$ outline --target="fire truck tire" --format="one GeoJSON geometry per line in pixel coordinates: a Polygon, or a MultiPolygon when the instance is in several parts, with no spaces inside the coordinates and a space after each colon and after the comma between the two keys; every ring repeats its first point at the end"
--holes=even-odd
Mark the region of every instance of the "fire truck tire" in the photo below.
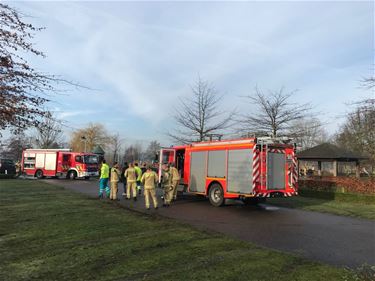
{"type": "Polygon", "coordinates": [[[68,175],[68,179],[73,180],[77,177],[77,173],[74,171],[69,171],[68,175]]]}
{"type": "Polygon", "coordinates": [[[39,179],[41,179],[45,176],[43,176],[43,171],[41,170],[37,170],[35,174],[35,177],[39,179]]]}
{"type": "Polygon", "coordinates": [[[89,180],[90,178],[90,176],[85,176],[84,178],[85,180],[89,180]]]}
{"type": "Polygon", "coordinates": [[[209,190],[209,200],[212,205],[216,207],[219,207],[224,205],[225,201],[223,189],[219,183],[215,183],[213,184],[212,184],[209,190]]]}

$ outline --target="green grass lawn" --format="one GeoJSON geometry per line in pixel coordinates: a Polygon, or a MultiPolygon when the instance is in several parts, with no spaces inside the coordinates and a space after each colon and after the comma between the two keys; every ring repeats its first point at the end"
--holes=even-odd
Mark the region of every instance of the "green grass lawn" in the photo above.
{"type": "Polygon", "coordinates": [[[180,280],[322,280],[358,280],[356,275],[351,271],[314,262],[292,255],[259,247],[252,244],[229,238],[221,234],[204,232],[171,220],[135,213],[118,207],[111,203],[88,198],[84,195],[73,193],[60,188],[37,181],[23,180],[1,180],[0,185],[1,202],[0,207],[0,280],[180,280]]]}
{"type": "Polygon", "coordinates": [[[303,196],[297,196],[286,198],[271,198],[267,200],[267,203],[283,207],[292,208],[297,208],[310,211],[314,211],[330,213],[338,215],[349,216],[375,220],[375,196],[367,196],[351,194],[326,194],[323,192],[315,192],[314,194],[311,192],[303,196]],[[318,197],[327,197],[325,198],[321,198],[307,197],[306,195],[318,197]]]}

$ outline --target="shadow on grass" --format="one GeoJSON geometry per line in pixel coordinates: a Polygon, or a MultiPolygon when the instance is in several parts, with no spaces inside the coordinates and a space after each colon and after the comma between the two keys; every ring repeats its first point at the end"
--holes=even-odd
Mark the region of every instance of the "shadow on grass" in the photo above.
{"type": "Polygon", "coordinates": [[[355,217],[367,219],[375,219],[375,196],[371,195],[354,194],[348,193],[331,192],[317,191],[305,189],[300,189],[299,194],[301,195],[287,198],[270,198],[267,202],[273,205],[289,208],[293,208],[334,214],[338,215],[355,217]]]}

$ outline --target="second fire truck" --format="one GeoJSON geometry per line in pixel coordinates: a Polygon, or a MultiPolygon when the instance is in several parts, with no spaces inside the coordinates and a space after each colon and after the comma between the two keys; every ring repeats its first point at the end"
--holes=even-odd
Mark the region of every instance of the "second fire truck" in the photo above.
{"type": "Polygon", "coordinates": [[[174,162],[181,175],[180,185],[184,186],[184,191],[195,194],[207,196],[213,206],[220,206],[224,204],[226,199],[240,199],[247,203],[256,203],[264,200],[268,197],[286,197],[297,195],[298,179],[295,146],[282,139],[277,140],[268,138],[247,138],[246,139],[215,141],[193,143],[188,145],[161,149],[159,163],[160,163],[159,172],[161,171],[162,164],[174,162]]]}
{"type": "Polygon", "coordinates": [[[34,176],[38,178],[49,177],[64,177],[72,179],[79,178],[83,178],[87,179],[92,176],[98,176],[98,157],[96,154],[79,152],[73,152],[69,149],[27,149],[23,151],[21,164],[22,166],[22,172],[27,175],[34,176]]]}

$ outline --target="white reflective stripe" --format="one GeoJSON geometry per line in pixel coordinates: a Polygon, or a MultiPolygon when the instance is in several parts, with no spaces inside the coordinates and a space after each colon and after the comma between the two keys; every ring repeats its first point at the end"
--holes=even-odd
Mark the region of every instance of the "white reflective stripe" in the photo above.
{"type": "Polygon", "coordinates": [[[292,161],[293,165],[292,169],[293,173],[292,175],[293,183],[293,187],[296,188],[296,184],[298,180],[298,174],[297,165],[297,161],[294,149],[292,152],[292,161]]]}
{"type": "Polygon", "coordinates": [[[253,191],[256,187],[256,183],[258,182],[258,178],[260,173],[259,166],[260,168],[259,154],[257,152],[256,145],[254,145],[253,148],[253,191]]]}
{"type": "Polygon", "coordinates": [[[253,177],[253,179],[257,179],[260,173],[258,169],[253,177]]]}
{"type": "Polygon", "coordinates": [[[284,153],[284,150],[283,149],[279,149],[271,148],[270,147],[269,152],[274,153],[284,153]]]}
{"type": "Polygon", "coordinates": [[[222,145],[239,144],[250,144],[254,143],[254,139],[244,139],[246,140],[241,140],[223,141],[215,141],[203,143],[191,143],[192,147],[212,146],[217,145],[222,145]]]}

